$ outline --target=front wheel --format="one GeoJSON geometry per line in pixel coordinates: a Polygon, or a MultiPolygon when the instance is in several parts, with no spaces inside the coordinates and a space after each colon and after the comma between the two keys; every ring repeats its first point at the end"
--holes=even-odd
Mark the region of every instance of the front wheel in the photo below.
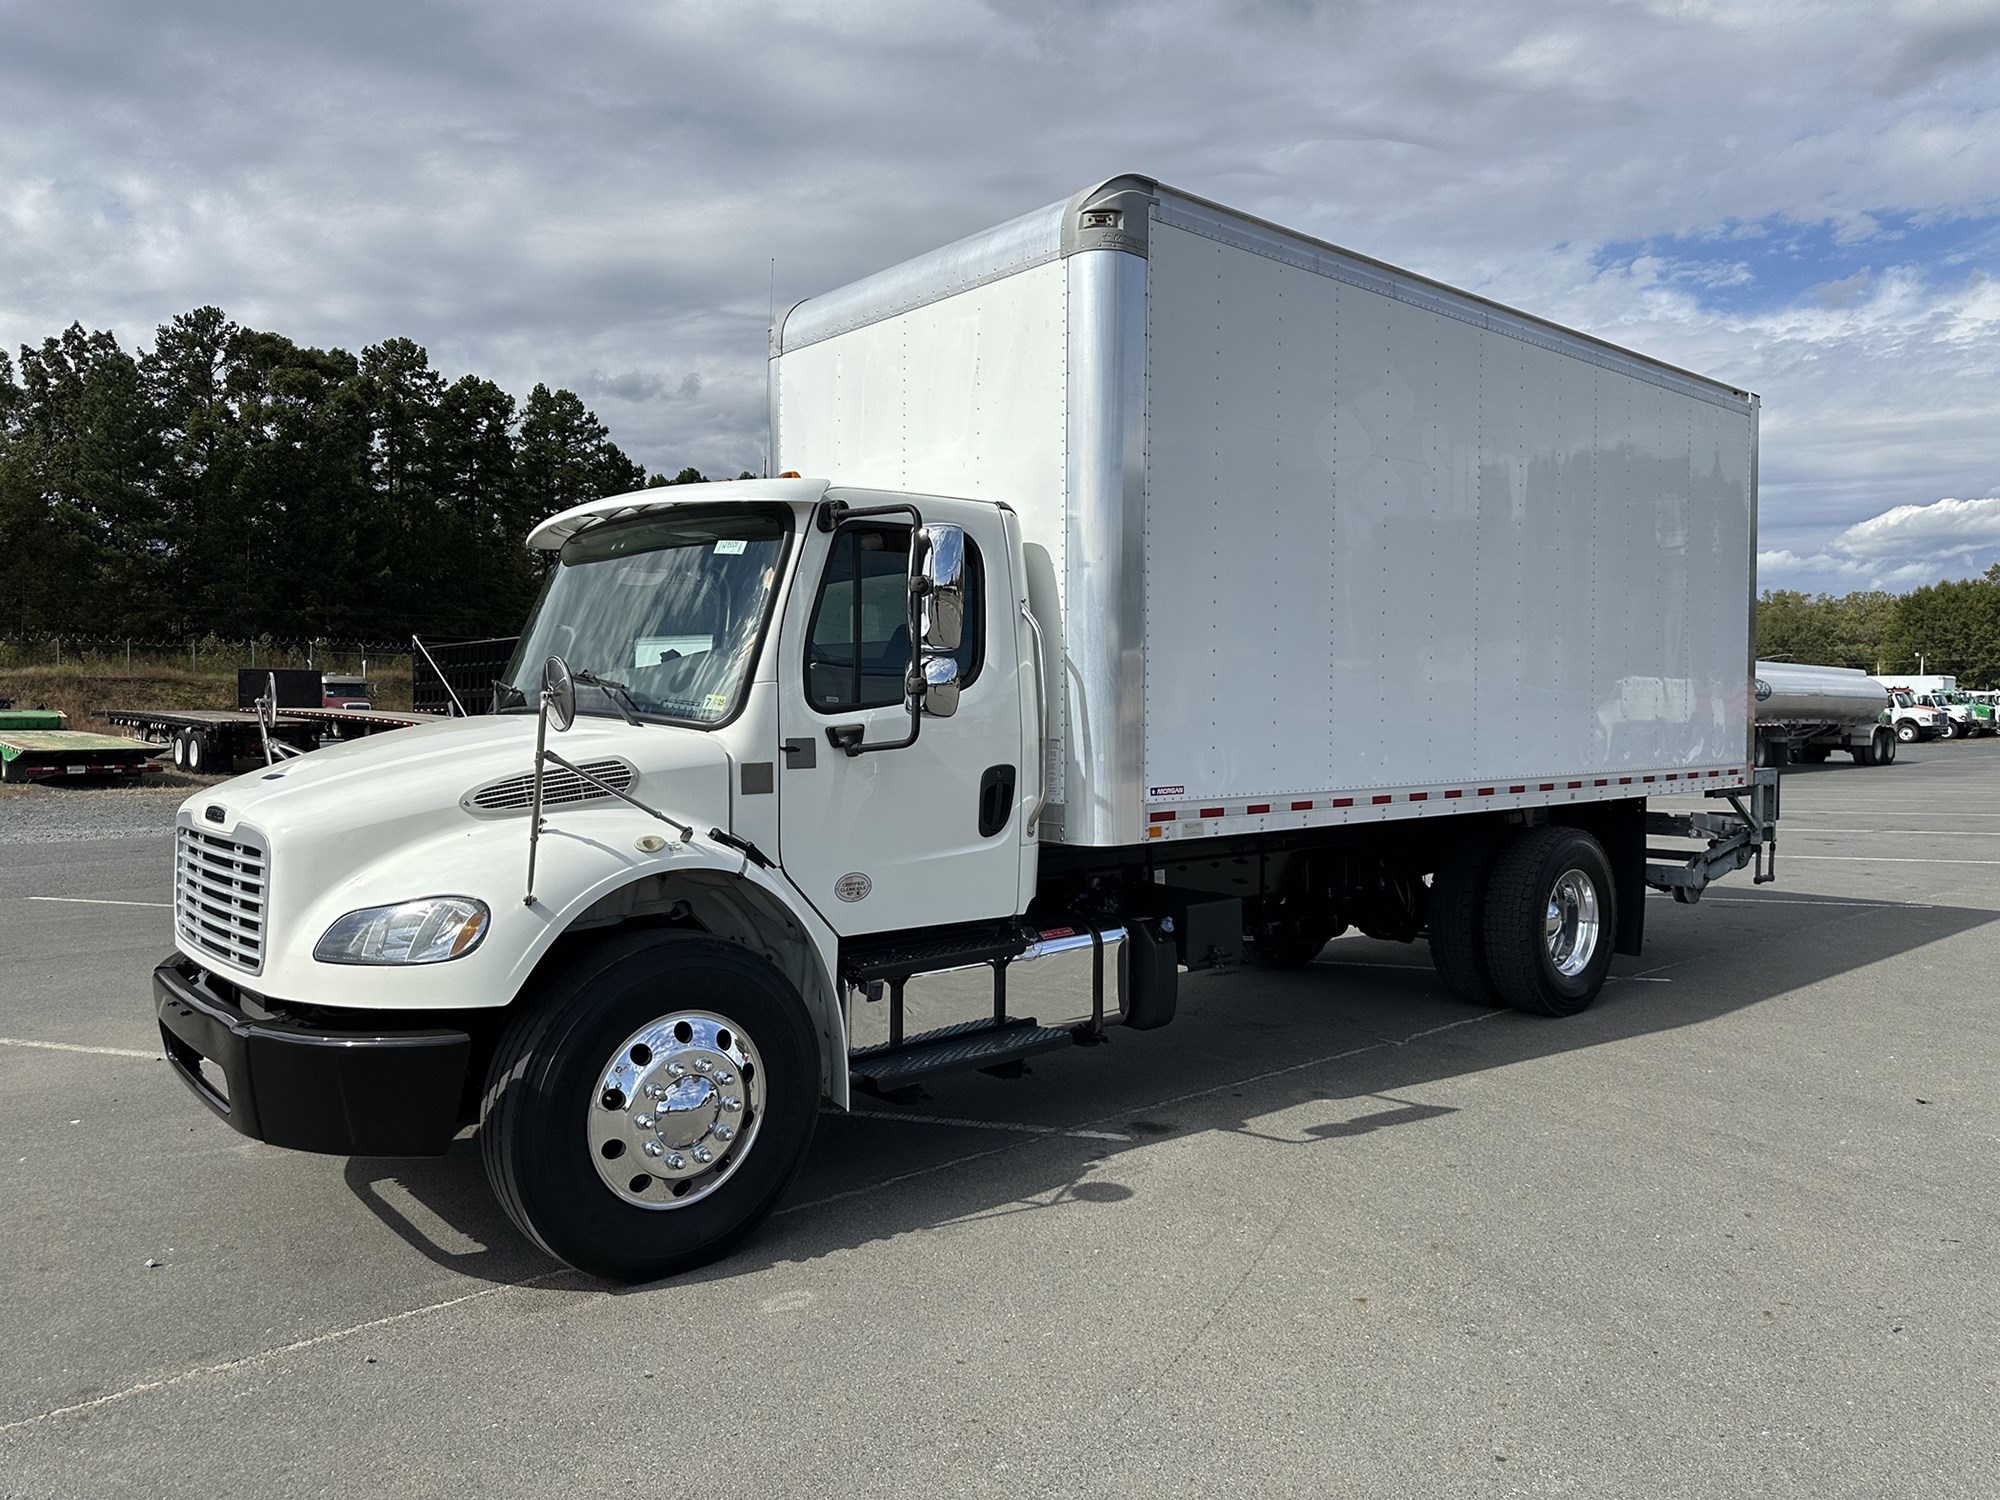
{"type": "Polygon", "coordinates": [[[517,1226],[550,1254],[589,1274],[624,1282],[651,1280],[716,1260],[740,1243],[775,1206],[803,1162],[817,1119],[820,1083],[815,1031],[797,992],[768,962],[735,945],[701,935],[650,932],[613,939],[581,954],[537,994],[503,1039],[489,1074],[480,1133],[484,1162],[496,1196],[517,1226]]]}
{"type": "Polygon", "coordinates": [[[1920,738],[1920,729],[1915,723],[1908,721],[1898,722],[1895,728],[1895,734],[1898,741],[1905,744],[1914,743],[1920,738]]]}
{"type": "Polygon", "coordinates": [[[1501,849],[1488,881],[1484,928],[1487,967],[1498,993],[1515,1009],[1552,1016],[1569,1016],[1587,1008],[1603,985],[1612,957],[1617,926],[1615,889],[1609,862],[1597,840],[1579,829],[1550,825],[1523,831],[1501,849]]]}
{"type": "Polygon", "coordinates": [[[1962,731],[1956,722],[1946,717],[1941,727],[1941,738],[1951,740],[1961,737],[1962,731]]]}

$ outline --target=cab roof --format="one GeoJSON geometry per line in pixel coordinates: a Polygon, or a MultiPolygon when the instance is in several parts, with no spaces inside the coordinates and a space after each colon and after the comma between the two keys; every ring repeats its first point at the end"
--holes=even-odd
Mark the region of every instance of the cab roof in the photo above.
{"type": "Polygon", "coordinates": [[[711,482],[698,486],[662,486],[594,500],[553,515],[532,528],[526,543],[533,550],[556,551],[581,531],[606,522],[689,505],[776,503],[792,506],[810,506],[818,503],[830,486],[827,480],[794,478],[711,482]]]}

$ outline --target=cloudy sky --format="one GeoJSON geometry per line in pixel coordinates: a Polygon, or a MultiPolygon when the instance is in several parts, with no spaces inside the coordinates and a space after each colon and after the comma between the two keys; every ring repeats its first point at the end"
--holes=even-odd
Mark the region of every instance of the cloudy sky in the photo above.
{"type": "Polygon", "coordinates": [[[1905,588],[2000,559],[2000,0],[1133,0],[337,0],[0,0],[0,348],[41,339],[75,320],[147,347],[157,323],[203,302],[301,341],[350,347],[407,334],[450,376],[475,370],[522,394],[538,379],[578,390],[634,456],[656,469],[726,473],[759,466],[768,307],[825,290],[1123,171],[1140,172],[1752,389],[1763,395],[1762,579],[1766,587],[1905,588]]]}

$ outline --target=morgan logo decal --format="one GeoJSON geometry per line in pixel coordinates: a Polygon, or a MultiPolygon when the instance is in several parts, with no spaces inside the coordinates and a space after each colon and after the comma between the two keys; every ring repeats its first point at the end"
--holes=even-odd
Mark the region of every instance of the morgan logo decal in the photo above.
{"type": "Polygon", "coordinates": [[[846,903],[856,903],[866,898],[872,890],[872,880],[867,874],[859,872],[850,872],[839,877],[834,886],[834,893],[839,900],[846,903]]]}
{"type": "Polygon", "coordinates": [[[1186,795],[1184,786],[1168,786],[1152,787],[1147,790],[1149,799],[1181,797],[1186,795]]]}

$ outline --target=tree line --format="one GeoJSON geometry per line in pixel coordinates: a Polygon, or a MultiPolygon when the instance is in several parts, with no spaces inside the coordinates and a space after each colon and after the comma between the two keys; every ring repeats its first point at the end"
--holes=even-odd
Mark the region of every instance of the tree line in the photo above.
{"type": "Polygon", "coordinates": [[[1901,595],[1861,591],[1843,596],[1776,590],[1763,592],[1757,608],[1757,654],[1760,659],[1855,667],[1877,675],[1951,674],[1966,688],[2000,687],[2000,563],[1978,578],[1944,581],[1901,595]]]}
{"type": "Polygon", "coordinates": [[[352,352],[313,348],[232,322],[217,308],[201,307],[159,327],[153,349],[127,353],[112,334],[75,326],[12,359],[0,351],[0,635],[66,633],[158,639],[258,636],[392,642],[414,632],[464,635],[513,634],[539,586],[540,569],[522,543],[535,521],[585,500],[649,485],[701,481],[696,469],[649,477],[574,393],[537,384],[523,403],[477,374],[446,382],[418,343],[400,337],[352,352]]]}

